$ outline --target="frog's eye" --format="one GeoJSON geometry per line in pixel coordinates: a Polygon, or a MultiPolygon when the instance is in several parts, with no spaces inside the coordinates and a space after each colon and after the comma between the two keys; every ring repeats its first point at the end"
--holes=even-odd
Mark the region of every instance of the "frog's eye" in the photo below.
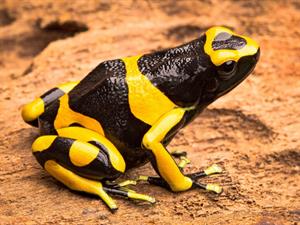
{"type": "Polygon", "coordinates": [[[235,73],[236,72],[237,64],[235,61],[229,60],[231,61],[228,61],[224,63],[220,66],[218,67],[218,71],[219,77],[223,80],[227,80],[231,78],[235,73]]]}

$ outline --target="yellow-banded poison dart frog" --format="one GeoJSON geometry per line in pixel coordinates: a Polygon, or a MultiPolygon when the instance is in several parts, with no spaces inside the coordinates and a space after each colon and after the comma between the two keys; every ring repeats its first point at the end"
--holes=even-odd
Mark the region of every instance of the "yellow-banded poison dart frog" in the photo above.
{"type": "Polygon", "coordinates": [[[196,187],[220,193],[221,189],[218,185],[202,184],[196,181],[201,177],[221,172],[221,168],[214,165],[203,171],[191,174],[184,174],[182,168],[189,162],[183,153],[169,153],[166,147],[179,130],[191,122],[208,105],[234,88],[246,78],[254,68],[259,58],[259,45],[253,40],[247,37],[239,35],[224,27],[211,27],[201,37],[183,45],[153,53],[102,62],[82,80],[78,82],[67,83],[52,89],[30,103],[24,106],[22,113],[23,119],[29,124],[39,127],[41,134],[34,142],[32,146],[33,153],[37,160],[48,173],[71,189],[99,195],[112,211],[118,207],[109,195],[121,195],[129,198],[155,202],[154,198],[147,195],[140,194],[123,187],[135,183],[139,180],[143,180],[152,184],[165,187],[175,192],[185,191],[196,187]],[[136,180],[129,180],[119,183],[113,181],[124,173],[127,169],[139,166],[150,161],[158,176],[141,176],[136,180]],[[180,156],[181,160],[178,164],[174,161],[175,156],[180,156]]]}

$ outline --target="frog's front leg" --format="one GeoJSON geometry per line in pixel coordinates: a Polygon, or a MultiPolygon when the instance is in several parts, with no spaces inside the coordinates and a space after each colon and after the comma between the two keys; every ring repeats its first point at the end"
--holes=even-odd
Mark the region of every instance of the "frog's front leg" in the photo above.
{"type": "Polygon", "coordinates": [[[161,143],[169,131],[179,123],[182,119],[184,115],[185,110],[181,108],[175,108],[160,118],[150,129],[144,136],[142,141],[143,145],[146,149],[150,150],[150,154],[154,156],[150,158],[151,162],[157,172],[168,184],[172,191],[184,191],[189,189],[192,187],[193,183],[192,179],[182,174],[176,163],[172,157],[169,153],[161,143]]]}
{"type": "Polygon", "coordinates": [[[178,164],[178,168],[179,166],[180,170],[183,170],[187,165],[188,163],[189,165],[190,161],[187,157],[187,152],[183,151],[180,151],[177,150],[173,151],[170,153],[172,157],[173,156],[175,158],[181,159],[180,160],[178,164]]]}
{"type": "Polygon", "coordinates": [[[111,142],[103,136],[95,132],[85,128],[79,127],[69,127],[56,130],[59,135],[48,135],[42,136],[36,139],[32,146],[33,152],[38,161],[45,169],[49,174],[72,190],[86,192],[92,194],[97,195],[108,205],[111,210],[116,210],[117,206],[112,198],[107,194],[112,194],[124,196],[130,198],[154,202],[155,200],[149,196],[127,191],[122,189],[123,185],[115,186],[107,185],[99,180],[113,180],[120,176],[125,170],[125,162],[122,156],[111,142]]]}
{"type": "MultiPolygon", "coordinates": [[[[162,142],[165,137],[169,131],[177,125],[182,120],[185,113],[185,110],[181,108],[176,108],[163,116],[151,127],[149,131],[145,134],[142,142],[144,147],[150,151],[150,160],[154,168],[160,176],[160,178],[156,177],[149,177],[143,176],[141,179],[147,180],[149,182],[161,186],[165,186],[169,187],[173,191],[177,192],[187,190],[193,187],[198,187],[214,191],[220,194],[221,190],[220,186],[214,185],[204,185],[195,181],[199,178],[213,173],[220,172],[218,168],[214,167],[209,170],[199,172],[194,174],[184,175],[181,170],[172,157],[163,145],[162,142]]],[[[183,163],[184,166],[187,163],[183,163]]],[[[185,161],[186,159],[182,160],[185,161]]]]}

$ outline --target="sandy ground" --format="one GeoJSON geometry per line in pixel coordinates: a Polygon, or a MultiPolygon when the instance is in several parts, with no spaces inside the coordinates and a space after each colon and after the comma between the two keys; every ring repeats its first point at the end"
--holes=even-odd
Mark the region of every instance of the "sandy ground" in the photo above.
{"type": "MultiPolygon", "coordinates": [[[[0,108],[1,112],[0,123],[1,127],[0,140],[0,224],[258,224],[262,225],[285,224],[300,224],[300,53],[300,1],[218,1],[214,0],[196,1],[92,1],[0,0],[0,108]],[[154,205],[142,204],[118,198],[119,211],[112,215],[97,197],[82,195],[70,191],[56,181],[43,171],[33,157],[30,148],[32,142],[38,135],[38,130],[30,127],[23,122],[20,115],[21,106],[55,85],[63,82],[80,79],[101,61],[109,59],[144,53],[177,45],[197,37],[207,28],[213,25],[226,25],[241,33],[251,36],[261,44],[261,59],[254,73],[242,84],[226,96],[214,103],[192,124],[182,131],[171,144],[170,149],[186,150],[192,162],[185,172],[197,171],[213,163],[219,163],[225,169],[225,173],[202,181],[221,183],[225,191],[219,196],[198,190],[177,194],[145,184],[138,185],[135,190],[155,196],[158,202],[154,205]]],[[[154,174],[151,165],[129,171],[126,177],[134,177],[140,174],[154,174]]]]}

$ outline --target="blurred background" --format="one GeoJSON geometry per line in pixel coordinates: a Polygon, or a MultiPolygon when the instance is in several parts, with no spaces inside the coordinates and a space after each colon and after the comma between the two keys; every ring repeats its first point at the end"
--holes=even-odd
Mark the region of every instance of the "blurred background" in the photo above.
{"type": "MultiPolygon", "coordinates": [[[[300,30],[300,1],[270,1],[187,0],[177,1],[167,0],[163,1],[121,0],[112,1],[26,0],[0,0],[0,108],[1,112],[0,123],[1,127],[0,140],[0,224],[262,224],[298,224],[300,220],[300,110],[300,30]],[[32,142],[38,135],[38,131],[26,125],[22,120],[20,114],[21,106],[57,84],[81,79],[101,61],[150,52],[175,46],[199,37],[205,30],[214,25],[225,25],[240,34],[248,35],[259,42],[261,46],[261,55],[260,60],[253,74],[244,82],[231,92],[214,103],[189,126],[180,132],[170,146],[170,150],[186,150],[192,162],[185,171],[192,172],[202,169],[213,163],[219,163],[224,169],[225,173],[202,181],[220,183],[224,188],[224,192],[219,196],[198,190],[178,194],[169,192],[160,188],[142,184],[135,188],[140,192],[149,194],[157,198],[157,204],[151,205],[137,203],[117,198],[119,209],[116,214],[111,214],[99,199],[70,192],[44,172],[32,156],[30,148],[32,142]]],[[[155,173],[149,164],[141,168],[130,171],[125,178],[155,173]]]]}

